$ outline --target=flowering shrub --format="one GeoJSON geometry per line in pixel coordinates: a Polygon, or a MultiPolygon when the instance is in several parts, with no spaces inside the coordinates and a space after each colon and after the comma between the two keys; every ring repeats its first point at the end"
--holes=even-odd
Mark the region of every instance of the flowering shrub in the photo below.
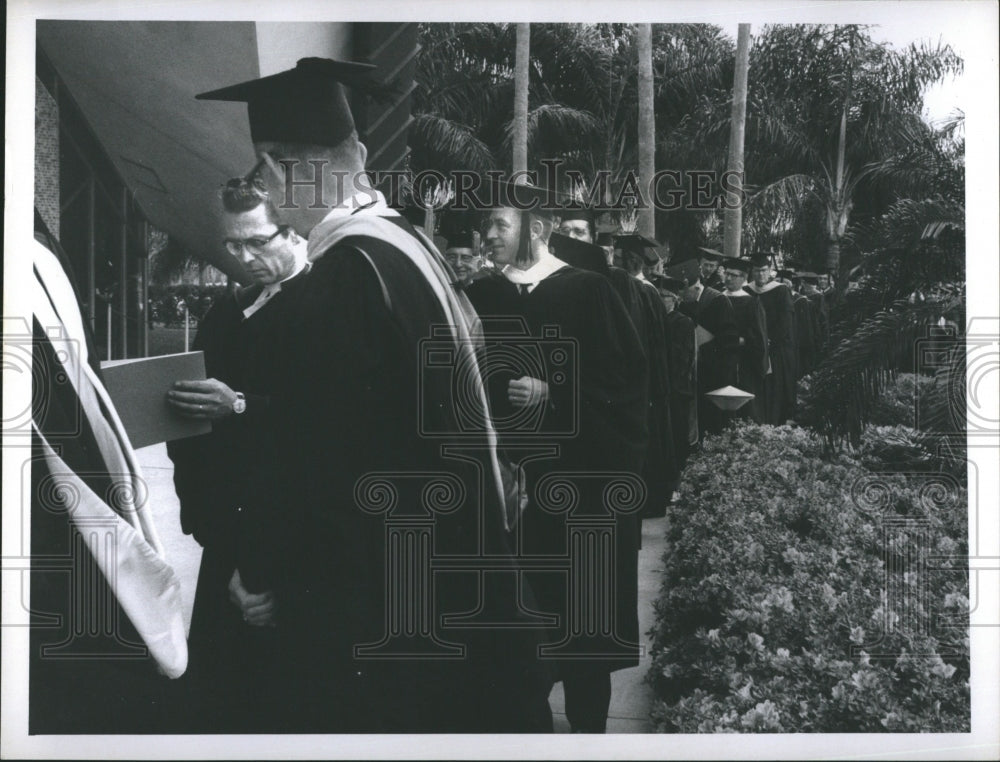
{"type": "Polygon", "coordinates": [[[824,457],[821,439],[806,429],[742,423],[706,440],[700,453],[689,462],[676,504],[670,508],[663,586],[656,608],[652,667],[648,677],[658,694],[652,717],[660,732],[774,732],[969,731],[968,597],[962,556],[967,556],[966,491],[962,480],[941,472],[882,473],[863,467],[859,454],[824,457]]]}

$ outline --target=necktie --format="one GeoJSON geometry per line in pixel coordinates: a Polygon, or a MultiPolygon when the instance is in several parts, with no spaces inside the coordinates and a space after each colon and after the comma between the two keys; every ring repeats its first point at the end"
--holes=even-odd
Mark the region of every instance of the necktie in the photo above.
{"type": "Polygon", "coordinates": [[[529,284],[520,283],[522,284],[518,284],[518,291],[521,296],[527,296],[529,293],[529,284]]]}

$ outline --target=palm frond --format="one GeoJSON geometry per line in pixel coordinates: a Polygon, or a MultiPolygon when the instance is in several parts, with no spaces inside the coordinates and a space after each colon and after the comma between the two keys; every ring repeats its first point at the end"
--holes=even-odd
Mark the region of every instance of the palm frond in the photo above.
{"type": "Polygon", "coordinates": [[[458,169],[475,171],[483,173],[496,167],[496,162],[487,145],[473,134],[472,130],[467,126],[442,117],[429,114],[420,114],[415,117],[410,129],[410,142],[414,155],[414,163],[418,169],[431,168],[446,172],[458,169]]]}
{"type": "Polygon", "coordinates": [[[856,445],[860,440],[861,432],[870,419],[874,404],[887,385],[903,367],[904,360],[910,358],[916,341],[926,335],[929,326],[964,303],[964,287],[957,286],[943,290],[935,299],[923,301],[900,300],[866,320],[850,335],[841,339],[813,372],[804,404],[811,414],[814,425],[832,447],[839,446],[846,441],[856,445]]]}

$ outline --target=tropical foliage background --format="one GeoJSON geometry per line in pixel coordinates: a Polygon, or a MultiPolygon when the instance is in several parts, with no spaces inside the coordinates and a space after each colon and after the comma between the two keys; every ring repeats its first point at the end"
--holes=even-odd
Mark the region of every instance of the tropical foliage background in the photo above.
{"type": "MultiPolygon", "coordinates": [[[[913,44],[902,50],[875,40],[866,26],[780,25],[754,29],[749,57],[742,251],[770,251],[783,263],[834,276],[829,336],[814,370],[800,382],[797,426],[739,426],[707,440],[685,471],[679,508],[671,509],[649,680],[656,690],[654,725],[665,732],[963,731],[969,724],[968,592],[961,572],[926,573],[930,557],[953,559],[965,552],[965,239],[964,114],[933,125],[924,114],[923,97],[929,85],[962,72],[962,61],[948,45],[913,44]],[[902,611],[914,585],[931,592],[917,610],[902,611]],[[905,627],[894,625],[899,612],[911,617],[905,627]]],[[[638,75],[637,27],[619,24],[532,24],[528,65],[515,59],[515,26],[500,24],[424,24],[411,154],[412,169],[512,170],[514,85],[519,69],[528,80],[527,167],[543,173],[543,160],[558,159],[590,180],[602,169],[611,173],[611,198],[622,189],[627,172],[640,170],[638,75]]],[[[656,169],[679,170],[680,209],[656,211],[655,230],[670,264],[677,266],[703,246],[721,248],[723,214],[692,204],[690,173],[727,169],[736,44],[712,25],[652,25],[656,169]]],[[[444,226],[456,223],[446,208],[438,218],[444,226]]]]}
{"type": "MultiPolygon", "coordinates": [[[[745,150],[744,251],[768,250],[801,269],[832,273],[839,295],[832,306],[830,342],[802,392],[804,416],[835,446],[857,442],[878,398],[899,371],[914,371],[914,343],[928,337],[934,325],[964,325],[964,115],[957,111],[943,124],[929,124],[923,113],[923,97],[929,85],[962,72],[962,61],[947,44],[914,43],[903,50],[873,39],[870,28],[856,25],[773,25],[754,30],[750,55],[745,150]]],[[[559,159],[591,180],[600,169],[611,173],[611,198],[621,192],[627,171],[638,171],[637,31],[633,24],[532,24],[530,29],[529,92],[527,142],[528,168],[544,174],[543,160],[559,159]]],[[[664,180],[661,196],[674,189],[683,195],[679,209],[656,211],[656,234],[672,264],[683,262],[704,245],[720,248],[722,213],[694,208],[689,172],[726,170],[735,54],[735,42],[714,25],[658,24],[652,26],[656,169],[678,170],[683,178],[676,187],[664,180]]],[[[411,145],[412,170],[511,170],[515,69],[515,24],[422,24],[411,145]]],[[[952,377],[965,371],[957,352],[946,370],[952,377]]],[[[446,209],[440,223],[447,227],[450,217],[446,209]]]]}

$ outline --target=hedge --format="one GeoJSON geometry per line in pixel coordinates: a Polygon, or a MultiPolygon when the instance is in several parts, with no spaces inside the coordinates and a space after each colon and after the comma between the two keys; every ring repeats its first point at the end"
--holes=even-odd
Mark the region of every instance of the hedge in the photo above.
{"type": "Polygon", "coordinates": [[[969,732],[970,722],[967,576],[962,569],[967,552],[966,487],[953,473],[905,468],[880,460],[879,444],[888,433],[910,442],[904,429],[871,431],[858,453],[824,457],[822,441],[808,429],[739,423],[707,441],[687,465],[678,500],[669,511],[662,589],[656,605],[652,666],[647,679],[655,688],[653,722],[659,732],[969,732]]]}

